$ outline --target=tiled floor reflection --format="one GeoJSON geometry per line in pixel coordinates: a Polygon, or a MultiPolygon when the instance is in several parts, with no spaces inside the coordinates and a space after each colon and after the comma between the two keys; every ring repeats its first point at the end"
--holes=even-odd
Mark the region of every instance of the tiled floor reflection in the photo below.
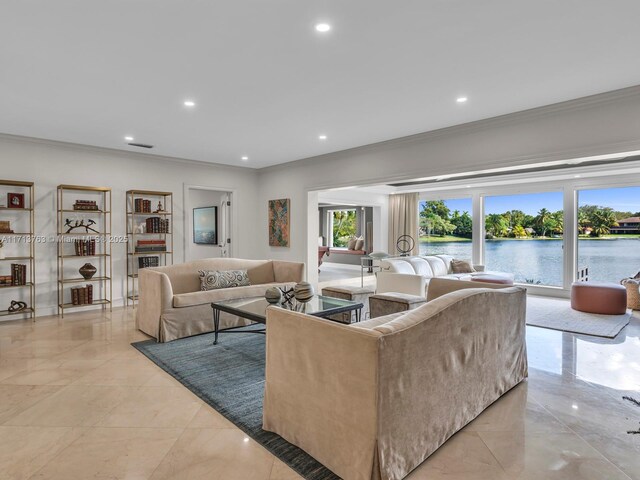
{"type": "MultiPolygon", "coordinates": [[[[147,338],[135,330],[133,310],[117,309],[111,314],[92,312],[40,319],[36,322],[0,323],[0,479],[81,479],[98,478],[121,479],[293,479],[299,477],[190,392],[130,346],[133,341],[147,338]]],[[[621,399],[625,393],[640,397],[640,321],[636,317],[614,341],[528,327],[529,380],[512,390],[443,446],[407,478],[414,479],[640,479],[640,435],[628,435],[626,431],[640,427],[640,409],[621,399]]]]}

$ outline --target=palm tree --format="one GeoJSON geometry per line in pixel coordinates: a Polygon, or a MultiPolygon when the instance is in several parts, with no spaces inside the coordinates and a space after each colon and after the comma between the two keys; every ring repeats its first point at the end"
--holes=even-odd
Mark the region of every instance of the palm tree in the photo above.
{"type": "Polygon", "coordinates": [[[545,208],[542,208],[538,213],[535,218],[534,222],[537,228],[542,232],[542,237],[546,236],[546,232],[550,226],[549,219],[550,221],[552,213],[545,208]]]}
{"type": "Polygon", "coordinates": [[[488,214],[485,219],[485,230],[487,234],[492,235],[496,237],[505,237],[508,233],[508,225],[506,221],[502,215],[498,214],[488,214]]]}
{"type": "Polygon", "coordinates": [[[591,218],[592,228],[591,235],[597,237],[608,234],[610,231],[610,227],[618,226],[614,212],[611,208],[607,207],[598,210],[594,212],[591,218]]]}

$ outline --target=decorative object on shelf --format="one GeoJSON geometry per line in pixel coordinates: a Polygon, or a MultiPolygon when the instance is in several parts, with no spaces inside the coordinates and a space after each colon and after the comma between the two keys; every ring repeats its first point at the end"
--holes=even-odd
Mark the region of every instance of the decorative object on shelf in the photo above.
{"type": "Polygon", "coordinates": [[[282,298],[282,292],[279,288],[275,287],[271,287],[266,290],[265,294],[265,298],[269,304],[277,304],[281,302],[282,298]]]}
{"type": "Polygon", "coordinates": [[[71,288],[71,293],[72,305],[88,305],[93,304],[93,287],[91,284],[87,284],[87,285],[83,287],[79,286],[71,288]]]}
{"type": "Polygon", "coordinates": [[[75,210],[84,211],[97,211],[100,209],[99,208],[96,201],[92,200],[76,200],[73,206],[74,211],[75,210]]]}
{"type": "Polygon", "coordinates": [[[135,233],[140,234],[144,234],[146,229],[146,224],[144,223],[139,223],[135,228],[135,233]]]}
{"type": "Polygon", "coordinates": [[[14,232],[11,228],[10,221],[0,221],[0,233],[14,233],[14,232]]]}
{"type": "Polygon", "coordinates": [[[212,206],[210,207],[201,207],[193,209],[193,241],[195,244],[214,245],[218,245],[217,236],[217,206],[212,206]]]}
{"type": "Polygon", "coordinates": [[[85,280],[89,280],[90,279],[96,274],[97,270],[97,268],[90,263],[85,263],[79,270],[79,272],[85,280]]]}
{"type": "Polygon", "coordinates": [[[27,305],[25,302],[12,300],[9,307],[7,311],[11,313],[15,313],[27,309],[27,305]]]}
{"type": "Polygon", "coordinates": [[[8,193],[7,207],[10,208],[23,209],[25,206],[24,200],[25,200],[24,194],[20,193],[8,193]]]}
{"type": "Polygon", "coordinates": [[[164,209],[161,201],[159,201],[157,207],[157,209],[152,213],[166,213],[164,209]]]}
{"type": "Polygon", "coordinates": [[[400,256],[409,256],[411,251],[415,248],[415,240],[409,235],[401,235],[396,242],[396,248],[400,256]]]}
{"type": "Polygon", "coordinates": [[[290,199],[268,200],[268,224],[269,246],[284,247],[290,247],[290,199]]]}
{"type": "Polygon", "coordinates": [[[294,288],[278,287],[278,288],[282,293],[282,302],[281,300],[282,305],[287,305],[291,306],[292,305],[292,301],[294,297],[294,288]]]}
{"type": "Polygon", "coordinates": [[[304,281],[296,284],[294,288],[294,295],[297,301],[301,303],[307,303],[313,298],[314,294],[314,287],[308,282],[304,281]]]}
{"type": "Polygon", "coordinates": [[[74,230],[84,228],[86,233],[92,232],[98,234],[99,232],[91,227],[97,223],[92,219],[88,219],[86,223],[84,219],[72,221],[71,219],[65,219],[65,227],[69,227],[65,233],[70,233],[74,230]]]}

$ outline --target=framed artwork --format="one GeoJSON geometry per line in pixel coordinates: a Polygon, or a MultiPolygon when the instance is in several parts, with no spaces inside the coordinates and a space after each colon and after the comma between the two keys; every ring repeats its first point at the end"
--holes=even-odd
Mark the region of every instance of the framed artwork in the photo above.
{"type": "Polygon", "coordinates": [[[193,240],[195,244],[212,245],[218,245],[217,232],[217,206],[212,206],[210,207],[201,207],[193,209],[193,240]]]}
{"type": "Polygon", "coordinates": [[[290,199],[279,199],[277,200],[268,200],[268,221],[269,245],[279,247],[290,247],[290,199]]]}
{"type": "Polygon", "coordinates": [[[24,194],[20,193],[8,193],[8,197],[7,206],[9,208],[24,208],[24,194]]]}

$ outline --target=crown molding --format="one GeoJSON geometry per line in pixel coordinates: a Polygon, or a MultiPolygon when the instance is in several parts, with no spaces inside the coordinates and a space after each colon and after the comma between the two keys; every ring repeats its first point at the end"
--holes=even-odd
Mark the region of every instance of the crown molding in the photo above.
{"type": "Polygon", "coordinates": [[[60,148],[97,153],[114,157],[122,158],[123,156],[132,157],[139,160],[154,161],[176,164],[182,164],[219,169],[220,168],[245,172],[257,172],[256,168],[216,163],[154,154],[137,152],[126,150],[95,146],[40,138],[0,133],[0,140],[14,143],[43,145],[55,148],[60,148]]]}

